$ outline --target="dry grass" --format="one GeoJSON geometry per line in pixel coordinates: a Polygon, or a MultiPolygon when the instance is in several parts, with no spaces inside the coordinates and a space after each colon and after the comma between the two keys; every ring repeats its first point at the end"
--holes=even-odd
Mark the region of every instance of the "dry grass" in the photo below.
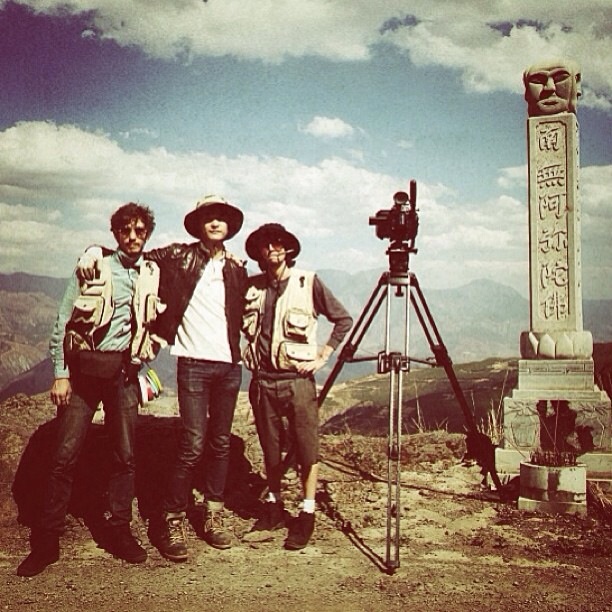
{"type": "MultiPolygon", "coordinates": [[[[365,478],[377,480],[386,480],[388,457],[388,439],[384,437],[363,436],[347,433],[321,437],[321,461],[328,461],[338,465],[342,465],[365,478]]],[[[452,465],[458,463],[465,453],[465,435],[455,434],[442,430],[438,430],[401,436],[400,461],[402,468],[418,471],[425,470],[433,464],[452,465]]]]}

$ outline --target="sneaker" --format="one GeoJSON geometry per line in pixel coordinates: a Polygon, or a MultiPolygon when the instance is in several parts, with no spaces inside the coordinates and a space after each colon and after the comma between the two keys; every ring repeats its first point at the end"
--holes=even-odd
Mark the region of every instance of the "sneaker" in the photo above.
{"type": "Polygon", "coordinates": [[[263,510],[259,519],[254,524],[251,531],[272,531],[280,528],[285,525],[284,505],[280,502],[266,502],[263,506],[263,510]]]}
{"type": "Polygon", "coordinates": [[[314,531],[315,517],[314,513],[310,513],[300,512],[297,518],[292,521],[289,528],[289,533],[285,543],[285,548],[289,550],[299,550],[306,547],[314,531]]]}
{"type": "Polygon", "coordinates": [[[18,576],[27,577],[32,577],[39,574],[45,570],[47,566],[57,562],[59,558],[59,536],[55,534],[33,534],[31,536],[31,552],[21,563],[18,567],[16,572],[18,576]]]}
{"type": "Polygon", "coordinates": [[[132,533],[129,524],[124,525],[112,526],[110,529],[110,552],[115,556],[130,563],[143,563],[147,558],[147,551],[137,542],[132,533]]]}
{"type": "Polygon", "coordinates": [[[207,508],[205,513],[204,534],[204,540],[210,545],[218,549],[227,549],[231,547],[231,533],[225,528],[223,519],[222,510],[214,510],[207,508]]]}
{"type": "Polygon", "coordinates": [[[161,554],[166,558],[173,561],[185,561],[188,557],[186,539],[185,520],[183,515],[177,516],[167,516],[162,527],[157,546],[161,554]]]}

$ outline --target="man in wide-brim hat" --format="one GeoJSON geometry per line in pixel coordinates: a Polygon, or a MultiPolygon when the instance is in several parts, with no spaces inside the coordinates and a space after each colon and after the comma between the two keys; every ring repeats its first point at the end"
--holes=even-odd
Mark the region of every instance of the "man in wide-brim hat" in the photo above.
{"type": "Polygon", "coordinates": [[[242,375],[240,348],[240,334],[247,277],[244,263],[225,249],[225,242],[237,234],[242,227],[243,213],[221,196],[207,195],[184,218],[185,229],[198,241],[187,244],[176,243],[145,253],[145,257],[157,262],[161,271],[160,298],[168,306],[156,321],[155,332],[172,345],[171,353],[177,357],[178,396],[182,430],[177,456],[162,503],[163,516],[157,527],[151,530],[154,543],[165,557],[174,561],[183,561],[188,558],[185,519],[191,495],[194,472],[203,454],[208,457],[204,487],[205,507],[204,538],[213,547],[224,549],[231,547],[231,534],[223,525],[224,494],[229,462],[231,427],[242,375]]]}
{"type": "Polygon", "coordinates": [[[302,482],[304,497],[302,512],[290,521],[284,548],[297,551],[307,545],[314,530],[315,516],[315,498],[318,475],[318,409],[314,374],[320,369],[351,328],[352,318],[315,273],[295,268],[295,260],[302,248],[296,236],[277,223],[269,223],[261,226],[247,237],[245,248],[249,257],[257,261],[263,273],[250,278],[246,298],[243,330],[247,341],[242,358],[253,374],[250,392],[258,433],[263,452],[269,491],[262,515],[254,525],[253,530],[270,530],[282,527],[285,521],[285,512],[281,499],[283,435],[283,417],[287,417],[289,424],[289,438],[293,445],[302,482]],[[329,337],[323,347],[317,345],[317,318],[321,313],[334,325],[329,337]]]}
{"type": "Polygon", "coordinates": [[[226,221],[228,228],[225,240],[233,238],[241,229],[243,222],[243,213],[236,207],[228,203],[223,197],[212,195],[208,195],[197,202],[196,208],[185,216],[184,221],[184,227],[190,234],[199,240],[203,238],[202,229],[202,220],[216,218],[226,221]]]}
{"type": "Polygon", "coordinates": [[[284,247],[285,257],[288,266],[291,267],[302,249],[299,241],[295,235],[287,231],[282,224],[275,223],[269,223],[261,226],[249,235],[245,244],[245,249],[248,256],[259,263],[263,271],[267,265],[265,260],[261,254],[261,245],[267,245],[271,242],[281,243],[284,247]]]}

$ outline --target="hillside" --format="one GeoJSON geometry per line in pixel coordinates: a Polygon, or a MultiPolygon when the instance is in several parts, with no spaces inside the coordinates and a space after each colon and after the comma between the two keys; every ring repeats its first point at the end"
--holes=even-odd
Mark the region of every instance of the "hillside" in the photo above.
{"type": "MultiPolygon", "coordinates": [[[[0,585],[0,598],[5,610],[71,610],[76,608],[108,612],[216,609],[220,611],[266,610],[277,612],[293,609],[316,611],[420,610],[470,612],[513,609],[529,612],[590,612],[610,610],[612,531],[594,505],[586,518],[519,513],[515,499],[501,501],[495,493],[483,488],[478,466],[463,463],[464,436],[440,431],[415,434],[402,438],[398,549],[387,534],[386,438],[347,433],[321,436],[321,476],[317,499],[317,524],[311,545],[296,554],[282,549],[286,529],[270,532],[252,532],[264,485],[260,449],[245,394],[241,395],[233,427],[226,518],[234,536],[231,550],[213,550],[201,540],[202,511],[199,478],[194,483],[196,493],[189,514],[188,537],[190,556],[188,562],[175,564],[162,557],[146,535],[150,520],[159,513],[161,490],[176,451],[178,418],[176,408],[153,402],[139,417],[137,448],[137,496],[133,528],[150,556],[144,565],[130,566],[106,553],[100,534],[106,504],[104,495],[108,466],[104,453],[106,437],[98,417],[79,462],[60,560],[34,579],[17,578],[14,569],[28,551],[27,537],[45,479],[49,446],[54,431],[53,410],[46,396],[16,396],[0,405],[0,533],[0,564],[5,578],[0,585]],[[386,559],[397,558],[400,566],[389,572],[386,559]]],[[[300,497],[296,475],[291,471],[282,485],[287,513],[296,514],[300,497]]]]}
{"type": "MultiPolygon", "coordinates": [[[[492,357],[503,358],[518,357],[520,333],[528,327],[528,301],[512,289],[494,281],[480,280],[455,289],[423,291],[428,306],[454,364],[468,363],[492,357]]],[[[22,274],[0,275],[0,401],[16,393],[37,393],[47,389],[49,365],[41,363],[46,357],[48,341],[65,281],[22,274]]],[[[319,275],[347,307],[356,320],[377,284],[380,272],[370,271],[353,274],[330,270],[320,270],[319,275]]],[[[596,342],[612,341],[612,300],[584,300],[585,328],[592,332],[596,342]]],[[[384,307],[372,322],[359,347],[358,354],[373,357],[382,349],[385,334],[384,307]]],[[[417,358],[432,357],[414,312],[411,308],[410,356],[417,358]]],[[[165,351],[154,364],[169,391],[175,390],[175,361],[165,351]]],[[[347,380],[375,372],[375,361],[345,364],[336,382],[347,380]]],[[[403,305],[403,299],[392,299],[392,331],[397,330],[404,320],[395,310],[403,305]]],[[[324,341],[330,325],[323,319],[320,325],[320,339],[324,341]]],[[[318,374],[318,382],[322,384],[329,372],[329,367],[318,374]]]]}
{"type": "MultiPolygon", "coordinates": [[[[362,435],[386,435],[388,428],[389,381],[387,376],[371,375],[335,385],[322,407],[323,431],[327,433],[340,433],[348,431],[362,435]]],[[[402,420],[404,433],[413,433],[425,430],[443,429],[458,433],[464,432],[466,426],[464,417],[445,372],[441,367],[415,369],[404,377],[402,420]]],[[[477,423],[482,424],[484,430],[490,430],[489,418],[492,412],[500,419],[503,397],[511,392],[517,381],[517,360],[489,359],[483,361],[454,365],[454,371],[477,423]]]]}
{"type": "Polygon", "coordinates": [[[26,293],[0,290],[0,389],[16,377],[34,366],[46,357],[48,342],[57,312],[58,301],[44,293],[36,292],[30,292],[26,293]]]}
{"type": "Polygon", "coordinates": [[[0,273],[0,291],[4,291],[14,293],[41,293],[49,297],[58,303],[65,290],[67,279],[33,275],[19,272],[11,274],[4,274],[0,273]]]}

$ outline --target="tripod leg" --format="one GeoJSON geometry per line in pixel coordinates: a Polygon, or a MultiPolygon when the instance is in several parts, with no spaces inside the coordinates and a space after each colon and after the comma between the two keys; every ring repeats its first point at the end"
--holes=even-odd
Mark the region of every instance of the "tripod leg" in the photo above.
{"type": "Polygon", "coordinates": [[[468,453],[481,467],[484,475],[490,474],[497,491],[501,493],[503,488],[495,467],[495,451],[494,446],[490,438],[478,430],[475,420],[453,368],[451,359],[441,337],[432,315],[428,307],[416,276],[411,273],[411,292],[410,299],[437,364],[443,367],[462,411],[467,425],[466,444],[468,453]]]}
{"type": "Polygon", "coordinates": [[[399,566],[401,505],[401,443],[402,421],[403,385],[403,363],[402,356],[396,352],[390,355],[391,364],[389,390],[389,426],[388,433],[387,514],[386,547],[386,559],[385,564],[389,573],[393,573],[399,566]]]}
{"type": "Polygon", "coordinates": [[[325,400],[329,391],[333,385],[345,362],[351,361],[363,338],[386,297],[387,274],[383,273],[358,319],[354,326],[320,392],[318,398],[318,403],[320,407],[325,400]]]}
{"type": "Polygon", "coordinates": [[[404,296],[404,332],[402,352],[390,352],[391,309],[389,305],[391,301],[391,285],[388,285],[387,293],[386,347],[381,360],[385,367],[379,369],[379,373],[389,372],[389,413],[388,436],[387,510],[386,565],[387,571],[392,574],[400,565],[401,487],[401,449],[403,394],[403,372],[409,370],[409,340],[410,330],[409,319],[410,307],[409,288],[405,286],[397,292],[397,296],[404,296]]]}

